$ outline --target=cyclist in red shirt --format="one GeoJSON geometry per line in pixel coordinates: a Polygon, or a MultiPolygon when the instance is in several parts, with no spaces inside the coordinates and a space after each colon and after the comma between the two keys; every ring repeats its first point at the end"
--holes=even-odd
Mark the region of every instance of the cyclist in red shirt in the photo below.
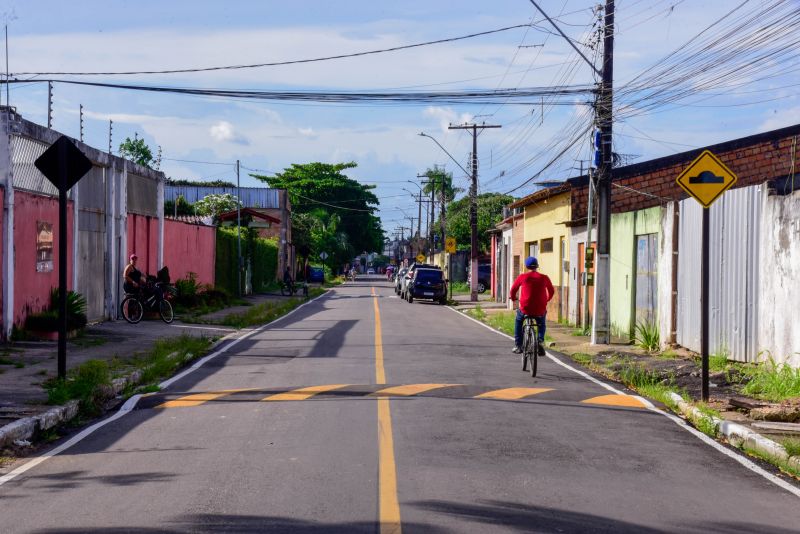
{"type": "Polygon", "coordinates": [[[517,292],[521,289],[519,301],[519,308],[516,315],[515,326],[515,346],[512,352],[520,354],[522,345],[522,328],[524,317],[529,316],[533,317],[538,327],[539,349],[539,356],[544,356],[544,341],[546,326],[545,320],[547,304],[554,296],[554,288],[548,276],[538,272],[538,260],[534,257],[528,257],[525,261],[525,267],[531,271],[522,274],[515,280],[510,290],[510,300],[517,301],[517,292]]]}

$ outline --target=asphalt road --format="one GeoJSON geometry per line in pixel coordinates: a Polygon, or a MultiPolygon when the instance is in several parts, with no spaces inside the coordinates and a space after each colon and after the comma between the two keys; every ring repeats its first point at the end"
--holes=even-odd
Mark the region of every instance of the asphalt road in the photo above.
{"type": "Polygon", "coordinates": [[[135,410],[95,431],[79,443],[0,486],[0,523],[3,532],[429,532],[800,532],[799,498],[714,449],[666,417],[643,407],[630,397],[618,396],[544,357],[537,379],[523,373],[507,339],[444,307],[423,302],[409,304],[395,297],[390,286],[377,276],[342,285],[280,321],[242,341],[160,393],[141,399],[135,410]]]}

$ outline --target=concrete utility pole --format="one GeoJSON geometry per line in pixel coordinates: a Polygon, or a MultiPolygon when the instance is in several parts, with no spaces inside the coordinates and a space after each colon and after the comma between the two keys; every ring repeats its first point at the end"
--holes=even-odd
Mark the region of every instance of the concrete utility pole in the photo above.
{"type": "Polygon", "coordinates": [[[612,170],[613,164],[612,141],[613,70],[614,16],[614,0],[606,0],[604,32],[604,50],[602,72],[602,80],[599,90],[597,105],[597,120],[600,131],[600,161],[597,178],[598,224],[597,251],[595,279],[595,296],[592,339],[593,344],[607,344],[610,340],[610,229],[611,207],[612,170]]]}
{"type": "Polygon", "coordinates": [[[591,248],[594,210],[593,202],[594,192],[594,182],[593,169],[589,166],[588,178],[589,176],[587,219],[587,231],[586,244],[584,250],[584,294],[583,298],[582,323],[584,330],[589,326],[589,280],[586,260],[588,253],[587,251],[591,248]]]}
{"type": "Polygon", "coordinates": [[[238,259],[237,263],[238,283],[238,296],[242,296],[242,286],[241,282],[242,266],[241,235],[240,192],[240,163],[237,159],[236,164],[237,190],[237,245],[238,259]]]}
{"type": "Polygon", "coordinates": [[[83,136],[84,131],[83,108],[82,104],[79,104],[79,139],[82,143],[84,140],[84,134],[83,136]]]}
{"type": "Polygon", "coordinates": [[[48,129],[52,129],[53,105],[53,86],[52,82],[48,82],[48,104],[47,125],[48,129]]]}
{"type": "Polygon", "coordinates": [[[112,141],[113,125],[113,121],[109,119],[109,137],[108,152],[110,156],[112,153],[112,141]]]}
{"type": "Polygon", "coordinates": [[[485,123],[480,125],[474,123],[456,126],[450,125],[448,129],[457,129],[472,130],[473,143],[472,160],[472,181],[470,189],[470,196],[471,200],[470,207],[471,247],[470,288],[471,298],[471,302],[478,302],[477,292],[478,274],[478,246],[477,223],[477,194],[478,172],[477,141],[478,129],[493,128],[501,128],[501,125],[486,125],[485,123]]]}

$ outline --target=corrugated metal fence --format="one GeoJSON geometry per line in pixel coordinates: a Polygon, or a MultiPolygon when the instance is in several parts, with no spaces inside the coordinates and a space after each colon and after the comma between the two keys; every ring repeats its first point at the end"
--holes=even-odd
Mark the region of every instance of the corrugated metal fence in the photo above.
{"type": "MultiPolygon", "coordinates": [[[[237,187],[214,187],[180,186],[167,185],[165,188],[165,200],[170,201],[174,201],[180,194],[188,203],[194,203],[210,194],[230,194],[237,197],[237,187]]],[[[239,189],[239,195],[243,206],[253,208],[280,208],[280,190],[268,188],[247,188],[243,187],[239,189]]]]}
{"type": "MultiPolygon", "coordinates": [[[[760,266],[759,251],[762,185],[727,191],[710,209],[710,352],[715,353],[727,353],[729,358],[740,361],[756,361],[758,352],[758,299],[760,266]]],[[[677,340],[680,345],[699,352],[701,323],[700,310],[702,208],[693,198],[680,201],[679,259],[678,264],[678,313],[677,340]]]]}

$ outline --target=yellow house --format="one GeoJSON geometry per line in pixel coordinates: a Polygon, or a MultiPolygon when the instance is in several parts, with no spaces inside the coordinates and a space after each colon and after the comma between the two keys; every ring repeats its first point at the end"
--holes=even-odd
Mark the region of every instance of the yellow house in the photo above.
{"type": "Polygon", "coordinates": [[[556,292],[548,307],[547,319],[555,321],[565,319],[568,313],[569,269],[569,232],[565,223],[571,220],[571,196],[569,184],[565,184],[538,191],[521,199],[510,205],[511,208],[524,208],[524,245],[520,268],[520,272],[525,272],[524,259],[532,255],[539,260],[539,272],[548,275],[552,282],[556,292]]]}

